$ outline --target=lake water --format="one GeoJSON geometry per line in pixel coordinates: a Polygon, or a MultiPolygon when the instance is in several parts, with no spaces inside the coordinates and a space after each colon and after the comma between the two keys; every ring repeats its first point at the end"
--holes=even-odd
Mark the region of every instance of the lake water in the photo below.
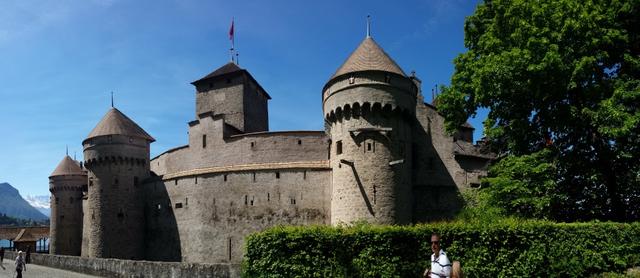
{"type": "MultiPolygon", "coordinates": [[[[38,251],[44,249],[45,246],[48,246],[49,242],[49,241],[47,238],[44,243],[44,245],[40,245],[42,244],[42,241],[39,241],[35,244],[37,244],[37,249],[38,251]]],[[[0,240],[0,247],[3,247],[8,248],[10,245],[10,241],[8,240],[0,240]]]]}

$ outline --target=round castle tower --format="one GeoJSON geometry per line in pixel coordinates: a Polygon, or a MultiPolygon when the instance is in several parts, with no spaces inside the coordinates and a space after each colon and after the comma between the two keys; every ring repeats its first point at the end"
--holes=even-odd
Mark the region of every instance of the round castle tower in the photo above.
{"type": "Polygon", "coordinates": [[[325,130],[331,139],[330,162],[332,168],[331,221],[333,225],[361,220],[379,224],[411,224],[413,207],[411,170],[412,166],[411,151],[411,125],[415,112],[417,87],[371,37],[367,36],[331,78],[323,88],[323,111],[325,115],[325,130]]]}
{"type": "Polygon", "coordinates": [[[150,175],[150,143],[156,141],[132,120],[115,108],[111,108],[83,142],[85,166],[88,170],[88,189],[83,236],[88,242],[82,251],[83,256],[109,258],[134,259],[144,259],[144,239],[145,227],[143,193],[140,183],[150,175]]]}
{"type": "Polygon", "coordinates": [[[83,188],[87,183],[87,174],[76,161],[66,155],[51,174],[49,178],[51,196],[50,241],[50,254],[79,256],[81,252],[82,236],[82,206],[83,188]]]}

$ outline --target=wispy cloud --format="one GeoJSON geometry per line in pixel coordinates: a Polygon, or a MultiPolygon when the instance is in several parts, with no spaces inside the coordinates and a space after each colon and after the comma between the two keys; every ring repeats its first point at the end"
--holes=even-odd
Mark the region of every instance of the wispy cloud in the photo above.
{"type": "Polygon", "coordinates": [[[465,0],[424,0],[431,11],[430,15],[427,20],[423,25],[422,31],[426,34],[431,34],[437,30],[435,29],[442,25],[443,21],[448,21],[452,20],[451,14],[461,13],[459,12],[465,4],[465,0]]]}
{"type": "Polygon", "coordinates": [[[0,44],[9,43],[15,43],[19,40],[37,33],[48,26],[64,21],[71,13],[73,6],[67,1],[38,1],[35,5],[29,1],[10,1],[2,3],[2,9],[0,9],[0,44]]]}

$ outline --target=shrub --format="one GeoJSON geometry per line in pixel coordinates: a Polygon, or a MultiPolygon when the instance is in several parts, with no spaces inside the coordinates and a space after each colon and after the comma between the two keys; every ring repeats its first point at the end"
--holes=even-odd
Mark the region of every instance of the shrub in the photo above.
{"type": "Polygon", "coordinates": [[[522,221],[508,219],[489,224],[453,222],[408,226],[377,226],[362,224],[350,227],[313,226],[309,227],[276,227],[248,236],[247,241],[243,275],[247,277],[420,277],[423,271],[429,264],[431,234],[437,231],[442,237],[443,247],[451,260],[460,260],[464,271],[468,277],[518,277],[543,276],[582,277],[594,273],[621,272],[640,263],[640,223],[623,224],[594,222],[590,223],[555,223],[544,221],[522,221]]]}

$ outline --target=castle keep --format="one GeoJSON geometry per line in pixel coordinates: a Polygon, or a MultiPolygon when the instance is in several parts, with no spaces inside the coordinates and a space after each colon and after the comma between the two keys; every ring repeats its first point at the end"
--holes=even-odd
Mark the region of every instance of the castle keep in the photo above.
{"type": "Polygon", "coordinates": [[[268,131],[268,102],[271,98],[250,73],[233,62],[226,64],[193,83],[196,93],[195,119],[188,123],[189,143],[169,150],[150,159],[150,145],[155,139],[115,107],[111,108],[83,142],[84,161],[79,163],[66,156],[49,178],[52,196],[51,249],[52,254],[77,255],[95,257],[207,263],[238,263],[242,260],[244,236],[275,225],[339,224],[362,220],[382,224],[410,224],[451,217],[461,206],[460,191],[478,184],[491,158],[473,144],[473,127],[464,125],[452,136],[444,133],[443,120],[433,105],[424,102],[420,81],[414,74],[408,76],[371,37],[366,37],[321,89],[325,131],[268,131]]]}

